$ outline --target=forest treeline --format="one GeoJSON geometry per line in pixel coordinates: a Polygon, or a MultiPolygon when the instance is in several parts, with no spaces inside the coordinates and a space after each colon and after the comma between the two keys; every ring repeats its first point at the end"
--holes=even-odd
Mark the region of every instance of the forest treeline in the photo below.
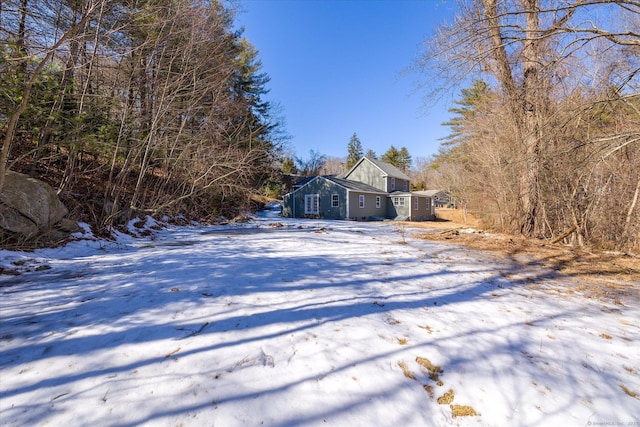
{"type": "Polygon", "coordinates": [[[440,90],[465,86],[451,111],[455,116],[447,123],[452,131],[422,177],[430,186],[446,188],[457,198],[459,206],[470,209],[495,229],[553,240],[563,239],[580,246],[590,245],[607,249],[640,251],[640,1],[633,0],[459,0],[459,14],[452,22],[442,26],[427,42],[418,67],[431,79],[428,87],[432,96],[440,90]]]}
{"type": "MultiPolygon", "coordinates": [[[[250,196],[266,187],[280,188],[274,167],[283,145],[282,127],[272,105],[264,100],[268,78],[262,71],[257,51],[234,26],[234,12],[227,3],[216,0],[1,0],[0,11],[0,191],[7,170],[22,172],[50,183],[75,217],[103,229],[141,214],[168,215],[202,219],[235,214],[250,204],[250,196]]],[[[427,104],[444,91],[463,87],[448,123],[453,131],[421,177],[427,187],[450,190],[461,208],[473,210],[487,225],[503,231],[618,250],[640,251],[640,2],[636,0],[455,0],[459,11],[454,20],[441,26],[426,43],[417,68],[428,79],[427,104]]]]}
{"type": "Polygon", "coordinates": [[[281,146],[281,126],[272,106],[263,99],[268,78],[262,71],[256,50],[234,26],[234,12],[217,0],[1,0],[0,5],[0,134],[3,140],[0,162],[0,189],[7,169],[23,172],[52,184],[75,217],[104,228],[138,215],[180,214],[197,219],[234,214],[249,204],[249,195],[259,189],[272,173],[273,161],[281,146]]]}

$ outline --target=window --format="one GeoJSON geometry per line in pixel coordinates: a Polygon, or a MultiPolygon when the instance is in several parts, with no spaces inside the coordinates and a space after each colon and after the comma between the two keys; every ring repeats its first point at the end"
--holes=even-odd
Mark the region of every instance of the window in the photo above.
{"type": "Polygon", "coordinates": [[[414,208],[417,210],[419,210],[419,198],[416,197],[415,199],[414,208]]]}
{"type": "Polygon", "coordinates": [[[408,191],[408,181],[403,181],[404,191],[408,191]]]}
{"type": "Polygon", "coordinates": [[[365,206],[365,197],[364,195],[360,195],[359,198],[359,206],[360,208],[364,208],[365,206]]]}
{"type": "Polygon", "coordinates": [[[390,180],[390,185],[391,191],[394,191],[396,186],[395,178],[392,177],[390,180]]]}
{"type": "Polygon", "coordinates": [[[378,208],[378,210],[381,206],[381,198],[380,196],[376,196],[376,208],[378,208]]]}
{"type": "Polygon", "coordinates": [[[405,206],[405,198],[403,197],[395,197],[394,196],[393,201],[394,206],[405,206]]]}
{"type": "Polygon", "coordinates": [[[305,197],[305,214],[314,215],[318,214],[319,200],[319,195],[317,194],[306,194],[305,197]]]}
{"type": "Polygon", "coordinates": [[[337,194],[333,194],[332,197],[331,202],[331,206],[334,207],[339,207],[339,195],[337,194]]]}

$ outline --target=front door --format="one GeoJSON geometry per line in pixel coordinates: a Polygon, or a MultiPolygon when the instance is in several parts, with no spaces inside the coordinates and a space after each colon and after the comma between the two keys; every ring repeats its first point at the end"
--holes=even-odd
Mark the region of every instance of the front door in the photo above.
{"type": "Polygon", "coordinates": [[[316,215],[318,214],[319,204],[319,195],[317,194],[306,194],[305,197],[305,214],[308,215],[316,215]]]}

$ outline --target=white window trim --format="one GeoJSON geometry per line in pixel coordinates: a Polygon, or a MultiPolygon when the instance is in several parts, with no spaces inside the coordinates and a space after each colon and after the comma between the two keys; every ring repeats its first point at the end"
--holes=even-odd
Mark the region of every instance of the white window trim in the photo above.
{"type": "Polygon", "coordinates": [[[419,210],[419,198],[417,197],[416,196],[415,201],[414,208],[417,210],[419,210]]]}
{"type": "Polygon", "coordinates": [[[377,209],[381,208],[381,196],[376,196],[376,207],[377,209]]]}
{"type": "Polygon", "coordinates": [[[363,195],[359,195],[359,208],[365,208],[365,196],[363,195]]]}
{"type": "Polygon", "coordinates": [[[331,207],[339,207],[339,194],[332,194],[331,199],[331,207]]]}
{"type": "Polygon", "coordinates": [[[319,212],[319,194],[305,194],[304,199],[304,211],[305,215],[317,215],[319,212]]]}
{"type": "Polygon", "coordinates": [[[396,181],[394,177],[391,177],[390,182],[391,191],[394,191],[396,187],[396,181]]]}

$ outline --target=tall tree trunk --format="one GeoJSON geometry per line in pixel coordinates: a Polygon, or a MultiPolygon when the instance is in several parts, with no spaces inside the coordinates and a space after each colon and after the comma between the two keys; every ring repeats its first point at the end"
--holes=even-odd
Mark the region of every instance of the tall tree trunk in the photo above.
{"type": "Polygon", "coordinates": [[[486,20],[491,42],[491,55],[494,60],[493,73],[497,78],[508,101],[514,123],[519,131],[519,138],[524,157],[523,161],[522,174],[520,178],[520,193],[518,226],[520,233],[529,236],[535,232],[535,224],[539,200],[539,189],[538,185],[540,156],[539,95],[540,80],[539,25],[539,7],[538,0],[522,0],[526,13],[526,29],[523,44],[523,71],[522,86],[519,91],[506,51],[504,38],[500,30],[505,25],[500,22],[497,7],[497,0],[481,0],[484,7],[484,16],[486,20]]]}
{"type": "Polygon", "coordinates": [[[523,139],[525,159],[524,170],[521,180],[522,217],[520,223],[520,231],[523,235],[530,236],[535,232],[536,219],[539,200],[539,187],[540,143],[540,118],[541,95],[539,38],[539,0],[522,0],[526,11],[526,24],[525,39],[523,43],[523,67],[524,71],[523,86],[523,139]]]}
{"type": "Polygon", "coordinates": [[[625,241],[628,237],[629,231],[631,224],[634,210],[638,201],[639,196],[640,192],[640,177],[636,185],[634,194],[627,213],[624,226],[622,235],[623,239],[621,239],[621,243],[625,241]]]}

